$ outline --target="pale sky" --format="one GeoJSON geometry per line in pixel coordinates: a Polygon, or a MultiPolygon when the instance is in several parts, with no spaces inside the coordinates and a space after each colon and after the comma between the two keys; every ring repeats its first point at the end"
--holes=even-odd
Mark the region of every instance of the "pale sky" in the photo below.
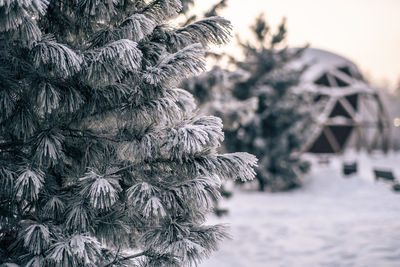
{"type": "MultiPolygon", "coordinates": [[[[282,18],[286,16],[288,33],[287,44],[291,46],[299,46],[309,43],[312,47],[324,49],[337,53],[355,62],[366,76],[370,78],[379,85],[387,81],[392,88],[400,79],[400,0],[228,0],[228,7],[220,13],[232,22],[234,29],[234,34],[239,34],[244,41],[251,36],[249,27],[260,13],[264,12],[267,20],[274,30],[282,18]]],[[[208,8],[219,0],[198,0],[196,7],[203,10],[208,8]]],[[[235,51],[235,43],[233,39],[226,49],[230,51],[235,51]]]]}

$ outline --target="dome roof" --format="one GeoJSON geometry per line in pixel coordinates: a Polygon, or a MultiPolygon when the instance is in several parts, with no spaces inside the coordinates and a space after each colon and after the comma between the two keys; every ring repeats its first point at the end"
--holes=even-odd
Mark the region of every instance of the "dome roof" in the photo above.
{"type": "Polygon", "coordinates": [[[300,57],[300,58],[291,63],[289,67],[298,68],[307,67],[301,77],[300,86],[301,90],[316,91],[323,92],[327,94],[347,94],[352,92],[361,91],[373,93],[376,89],[365,82],[356,64],[345,58],[334,53],[319,49],[313,48],[306,48],[300,57]]]}
{"type": "Polygon", "coordinates": [[[327,69],[331,68],[331,66],[348,65],[352,65],[353,67],[357,69],[356,65],[352,62],[344,57],[341,56],[325,50],[314,48],[306,48],[302,55],[302,60],[306,63],[314,63],[314,64],[327,69]]]}

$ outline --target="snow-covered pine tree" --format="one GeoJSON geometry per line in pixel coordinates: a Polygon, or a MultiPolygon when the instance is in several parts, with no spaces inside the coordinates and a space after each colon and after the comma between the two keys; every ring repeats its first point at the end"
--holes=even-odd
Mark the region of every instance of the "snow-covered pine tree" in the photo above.
{"type": "Polygon", "coordinates": [[[254,174],[255,157],[247,153],[217,154],[216,149],[223,140],[221,120],[211,116],[197,116],[191,95],[175,86],[185,77],[204,70],[203,47],[210,43],[223,44],[228,40],[230,23],[223,18],[213,17],[196,22],[181,28],[174,28],[165,23],[177,16],[182,7],[180,0],[79,0],[69,1],[47,0],[0,0],[0,253],[0,264],[28,266],[182,266],[197,263],[216,249],[218,241],[226,236],[225,227],[205,225],[205,216],[212,208],[213,199],[219,198],[218,189],[221,180],[229,178],[252,179],[254,174]]]}
{"type": "Polygon", "coordinates": [[[242,44],[245,56],[244,61],[236,61],[236,66],[249,74],[248,78],[235,84],[233,88],[233,95],[242,101],[254,97],[258,98],[258,107],[252,120],[235,131],[227,131],[225,144],[230,151],[238,149],[255,154],[260,159],[257,171],[257,178],[259,182],[259,188],[262,192],[266,189],[274,191],[285,190],[298,186],[300,182],[299,178],[301,174],[308,170],[309,163],[294,155],[300,148],[307,138],[312,120],[309,97],[294,92],[294,86],[298,83],[302,70],[287,67],[289,62],[297,57],[302,53],[303,49],[287,49],[283,44],[285,40],[286,30],[284,20],[280,26],[276,34],[271,33],[270,29],[263,16],[259,16],[252,28],[256,38],[256,44],[242,44]]]}

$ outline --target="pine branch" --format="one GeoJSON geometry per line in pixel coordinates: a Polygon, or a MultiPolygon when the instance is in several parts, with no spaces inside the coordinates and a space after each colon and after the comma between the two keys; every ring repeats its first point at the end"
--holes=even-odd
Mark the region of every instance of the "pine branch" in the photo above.
{"type": "Polygon", "coordinates": [[[182,5],[180,0],[155,0],[143,8],[139,11],[137,13],[143,14],[147,16],[159,24],[163,23],[166,20],[174,17],[178,15],[180,10],[182,9],[182,5]]]}
{"type": "Polygon", "coordinates": [[[44,14],[49,3],[49,0],[33,0],[29,1],[1,0],[0,3],[0,32],[4,32],[17,29],[25,20],[26,17],[30,17],[44,14]]]}
{"type": "Polygon", "coordinates": [[[216,16],[203,19],[195,22],[182,28],[175,30],[175,34],[178,34],[177,38],[187,38],[192,43],[196,43],[200,42],[204,47],[208,47],[210,43],[218,45],[226,44],[228,42],[231,35],[232,26],[230,21],[220,17],[216,17],[216,16]]]}
{"type": "Polygon", "coordinates": [[[148,68],[147,72],[143,75],[146,82],[153,85],[167,83],[166,85],[172,86],[181,82],[185,78],[191,75],[197,74],[201,71],[205,71],[205,61],[203,57],[204,53],[203,47],[199,44],[192,44],[177,52],[169,55],[159,61],[159,62],[156,66],[148,68]]]}
{"type": "Polygon", "coordinates": [[[100,81],[104,85],[111,85],[122,80],[126,72],[135,72],[141,65],[142,55],[141,51],[137,47],[137,43],[127,39],[120,39],[122,40],[115,41],[101,48],[95,50],[91,50],[85,53],[85,61],[87,65],[87,69],[86,71],[89,85],[94,86],[98,85],[100,81]]]}
{"type": "Polygon", "coordinates": [[[49,37],[43,40],[34,47],[31,51],[32,56],[35,68],[41,68],[44,73],[48,72],[50,71],[49,75],[55,75],[55,77],[62,76],[60,77],[64,78],[68,77],[76,73],[81,70],[81,65],[83,62],[82,56],[76,53],[71,49],[64,45],[56,42],[49,37]]]}
{"type": "Polygon", "coordinates": [[[123,261],[129,260],[140,257],[145,256],[146,256],[147,252],[145,251],[126,256],[120,257],[118,257],[118,251],[117,253],[115,257],[116,257],[113,261],[102,266],[103,267],[109,267],[113,266],[113,264],[123,261]]]}
{"type": "Polygon", "coordinates": [[[118,25],[112,26],[108,26],[96,32],[92,38],[90,42],[91,44],[90,48],[102,46],[114,41],[122,39],[129,39],[136,42],[139,42],[152,32],[156,25],[153,21],[142,14],[133,14],[127,18],[118,25]]]}
{"type": "Polygon", "coordinates": [[[229,40],[231,36],[232,25],[229,21],[219,17],[209,17],[211,18],[206,18],[180,28],[172,30],[167,25],[156,27],[152,36],[152,40],[155,42],[163,42],[167,41],[167,50],[172,53],[194,44],[199,43],[205,48],[208,48],[210,44],[219,45],[226,44],[229,40]]]}

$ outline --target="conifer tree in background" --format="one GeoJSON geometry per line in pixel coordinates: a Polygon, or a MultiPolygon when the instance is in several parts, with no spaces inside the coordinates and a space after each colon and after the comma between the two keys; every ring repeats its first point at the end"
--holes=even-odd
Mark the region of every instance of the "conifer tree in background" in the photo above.
{"type": "Polygon", "coordinates": [[[182,87],[193,94],[198,103],[200,111],[205,114],[212,114],[221,118],[223,122],[224,129],[231,131],[237,130],[238,127],[245,124],[252,119],[257,108],[257,97],[252,97],[245,100],[240,100],[232,95],[232,89],[236,83],[246,80],[249,74],[241,70],[230,71],[215,65],[211,70],[195,77],[188,78],[182,83],[182,87]]]}
{"type": "Polygon", "coordinates": [[[258,107],[253,117],[249,123],[243,125],[236,130],[226,132],[225,146],[231,151],[238,149],[255,154],[259,159],[259,166],[257,170],[257,178],[259,182],[259,188],[262,192],[266,189],[274,191],[286,190],[299,186],[301,174],[307,171],[309,164],[293,154],[298,152],[308,134],[309,127],[312,122],[311,112],[308,97],[304,95],[296,94],[293,89],[298,82],[302,71],[287,67],[288,63],[302,53],[303,49],[290,49],[283,47],[286,31],[284,20],[276,34],[272,34],[263,16],[259,16],[252,28],[257,41],[255,45],[247,44],[241,44],[246,58],[242,61],[235,61],[238,68],[246,71],[249,75],[246,79],[233,85],[233,95],[241,101],[256,97],[258,101],[258,107]]]}
{"type": "Polygon", "coordinates": [[[255,157],[247,153],[217,154],[216,149],[223,140],[221,120],[211,116],[197,116],[194,112],[195,106],[191,95],[175,86],[183,79],[204,70],[203,50],[209,43],[222,44],[228,40],[230,24],[227,20],[213,16],[177,29],[165,24],[179,14],[182,7],[180,0],[81,0],[69,1],[47,0],[0,0],[0,264],[6,263],[27,266],[181,266],[197,263],[216,249],[218,241],[226,236],[224,227],[204,225],[206,215],[212,208],[213,200],[219,197],[218,188],[222,179],[239,177],[242,181],[252,179],[254,174],[255,157]]]}

